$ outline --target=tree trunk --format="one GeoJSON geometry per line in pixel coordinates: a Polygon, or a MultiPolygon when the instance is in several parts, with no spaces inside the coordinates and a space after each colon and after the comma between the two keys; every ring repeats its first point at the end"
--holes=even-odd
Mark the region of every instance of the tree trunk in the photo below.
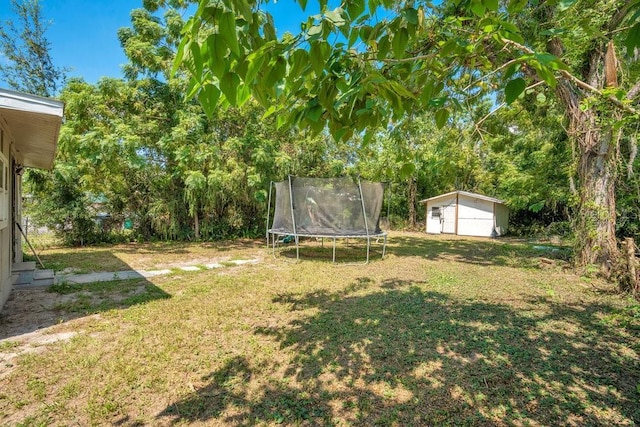
{"type": "Polygon", "coordinates": [[[200,227],[198,214],[197,211],[194,215],[194,223],[195,239],[198,240],[200,239],[200,227]]]}
{"type": "MultiPolygon", "coordinates": [[[[584,268],[591,265],[596,266],[606,277],[610,277],[617,263],[620,255],[615,234],[616,219],[615,200],[615,188],[619,135],[608,125],[602,124],[607,122],[607,116],[596,106],[590,106],[585,109],[581,104],[587,95],[570,81],[562,80],[556,85],[556,92],[560,101],[566,110],[569,124],[568,133],[576,148],[576,174],[578,181],[578,204],[574,222],[575,243],[575,264],[577,268],[584,268]]],[[[590,86],[601,89],[608,82],[613,85],[615,69],[615,54],[610,43],[608,48],[594,49],[589,57],[588,65],[584,71],[584,77],[590,86]],[[610,58],[605,58],[605,50],[610,58]]],[[[550,53],[560,57],[563,49],[558,40],[553,38],[548,45],[550,53]]]]}
{"type": "Polygon", "coordinates": [[[416,213],[416,203],[417,187],[417,183],[415,179],[411,177],[409,180],[409,186],[408,190],[409,192],[408,196],[409,220],[409,229],[415,229],[417,224],[416,213]]]}
{"type": "Polygon", "coordinates": [[[615,203],[616,146],[612,130],[601,131],[597,129],[592,129],[589,133],[578,139],[579,151],[579,161],[577,174],[580,184],[578,212],[576,218],[576,267],[584,267],[596,264],[607,277],[611,274],[611,269],[618,259],[619,255],[615,233],[616,218],[615,203]]]}
{"type": "Polygon", "coordinates": [[[575,267],[582,268],[592,265],[597,266],[608,278],[619,256],[615,232],[616,219],[615,202],[615,189],[618,134],[617,136],[611,128],[601,128],[599,124],[601,118],[595,108],[581,110],[579,92],[567,82],[559,83],[556,90],[566,109],[569,120],[569,135],[576,146],[577,161],[578,197],[579,197],[574,227],[576,240],[575,255],[575,267]]]}

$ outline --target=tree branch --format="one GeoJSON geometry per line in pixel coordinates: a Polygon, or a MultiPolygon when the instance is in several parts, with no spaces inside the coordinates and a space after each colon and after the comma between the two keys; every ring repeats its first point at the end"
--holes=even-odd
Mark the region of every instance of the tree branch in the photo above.
{"type": "Polygon", "coordinates": [[[627,92],[626,97],[626,99],[631,100],[632,100],[637,97],[640,93],[640,81],[639,81],[627,92]]]}
{"type": "MultiPolygon", "coordinates": [[[[610,103],[620,110],[635,115],[640,115],[640,111],[625,103],[613,96],[604,94],[601,90],[581,80],[566,70],[559,70],[560,76],[572,82],[578,87],[599,97],[610,103]]],[[[506,39],[502,39],[505,44],[511,45],[524,52],[530,54],[535,54],[535,51],[521,44],[511,40],[506,39]]]]}

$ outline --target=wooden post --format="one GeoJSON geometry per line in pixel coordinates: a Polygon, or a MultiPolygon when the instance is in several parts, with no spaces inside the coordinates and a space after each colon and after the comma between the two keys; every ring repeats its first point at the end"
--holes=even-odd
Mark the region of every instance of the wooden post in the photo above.
{"type": "Polygon", "coordinates": [[[634,296],[638,296],[640,290],[636,270],[636,263],[637,263],[635,255],[635,243],[633,238],[625,238],[625,245],[628,267],[629,276],[632,292],[634,296]]]}

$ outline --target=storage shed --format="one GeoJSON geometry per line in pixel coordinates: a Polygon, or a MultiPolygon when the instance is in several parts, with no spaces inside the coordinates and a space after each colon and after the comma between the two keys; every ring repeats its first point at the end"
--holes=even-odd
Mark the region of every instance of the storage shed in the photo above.
{"type": "Polygon", "coordinates": [[[497,237],[505,234],[508,226],[508,209],[502,200],[474,193],[462,191],[455,191],[420,201],[426,207],[426,233],[439,234],[443,233],[470,236],[497,237]]]}

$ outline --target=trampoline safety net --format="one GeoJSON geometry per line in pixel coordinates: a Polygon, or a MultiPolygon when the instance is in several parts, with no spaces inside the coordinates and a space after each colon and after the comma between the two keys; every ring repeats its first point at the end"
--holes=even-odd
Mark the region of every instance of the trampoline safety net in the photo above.
{"type": "Polygon", "coordinates": [[[387,236],[380,228],[380,217],[385,189],[381,183],[362,181],[355,182],[349,178],[312,178],[290,177],[288,180],[275,183],[275,206],[272,227],[267,231],[273,235],[282,235],[339,238],[344,237],[361,237],[366,238],[387,236]]]}

